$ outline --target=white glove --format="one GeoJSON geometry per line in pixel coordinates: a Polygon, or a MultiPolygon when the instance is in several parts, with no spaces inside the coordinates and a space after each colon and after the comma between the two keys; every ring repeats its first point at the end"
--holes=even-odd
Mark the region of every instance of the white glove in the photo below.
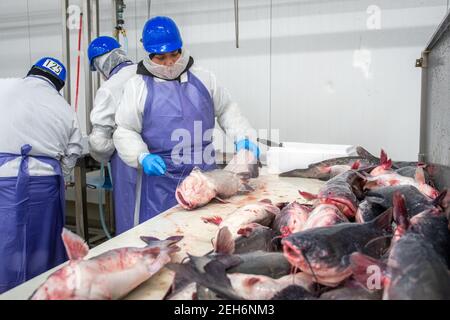
{"type": "Polygon", "coordinates": [[[106,164],[110,159],[115,150],[115,149],[112,137],[113,132],[113,128],[106,126],[94,126],[88,140],[89,148],[90,155],[96,160],[101,163],[106,164]]]}

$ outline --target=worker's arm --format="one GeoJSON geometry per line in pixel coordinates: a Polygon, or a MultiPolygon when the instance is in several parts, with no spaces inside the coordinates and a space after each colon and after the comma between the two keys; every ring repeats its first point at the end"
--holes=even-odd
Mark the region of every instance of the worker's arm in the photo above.
{"type": "Polygon", "coordinates": [[[139,157],[144,154],[149,153],[148,148],[141,135],[143,118],[142,120],[147,90],[144,82],[141,76],[136,76],[127,82],[116,115],[115,119],[117,127],[113,135],[114,144],[121,159],[128,165],[137,169],[139,165],[139,157]]]}
{"type": "Polygon", "coordinates": [[[89,138],[89,147],[91,155],[99,162],[107,163],[115,150],[113,139],[113,133],[116,127],[115,116],[126,82],[136,75],[137,65],[130,65],[123,68],[105,82],[104,82],[97,92],[95,98],[93,110],[91,112],[90,117],[93,128],[89,138]]]}
{"type": "Polygon", "coordinates": [[[92,125],[92,131],[89,137],[89,150],[92,157],[98,161],[103,163],[107,163],[115,150],[112,136],[116,125],[115,122],[115,111],[116,113],[118,103],[112,93],[108,88],[101,87],[97,92],[94,102],[94,107],[90,114],[90,118],[92,125]]]}
{"type": "Polygon", "coordinates": [[[246,138],[247,137],[255,137],[256,133],[245,116],[243,116],[239,107],[236,102],[232,101],[231,97],[227,89],[218,85],[215,76],[211,73],[211,91],[214,104],[215,112],[219,126],[223,129],[226,134],[236,142],[246,138]]]}
{"type": "Polygon", "coordinates": [[[75,113],[73,113],[72,127],[70,128],[69,139],[68,144],[60,161],[63,174],[65,177],[69,175],[76,164],[78,158],[81,156],[83,147],[82,146],[82,135],[77,117],[75,113]]]}

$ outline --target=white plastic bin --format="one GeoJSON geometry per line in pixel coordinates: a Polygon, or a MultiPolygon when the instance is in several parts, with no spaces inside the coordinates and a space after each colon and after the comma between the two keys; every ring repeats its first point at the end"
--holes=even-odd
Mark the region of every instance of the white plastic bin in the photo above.
{"type": "Polygon", "coordinates": [[[278,174],[296,169],[302,169],[307,168],[310,164],[333,158],[342,157],[353,156],[357,155],[356,150],[356,146],[346,145],[316,144],[292,142],[283,142],[283,147],[270,147],[267,153],[267,160],[268,172],[272,174],[278,174]]]}

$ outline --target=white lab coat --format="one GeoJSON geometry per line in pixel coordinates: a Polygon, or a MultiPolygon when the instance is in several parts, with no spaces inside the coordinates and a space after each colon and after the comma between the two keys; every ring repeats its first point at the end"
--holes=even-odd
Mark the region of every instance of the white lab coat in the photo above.
{"type": "Polygon", "coordinates": [[[89,147],[91,155],[99,162],[107,163],[115,150],[112,135],[116,127],[115,115],[127,81],[136,75],[137,65],[134,64],[124,67],[101,85],[96,94],[93,109],[90,115],[90,119],[93,126],[93,130],[89,136],[89,147]]]}
{"type": "MultiPolygon", "coordinates": [[[[148,148],[141,136],[144,108],[147,95],[147,90],[146,85],[141,75],[135,75],[126,85],[115,119],[118,126],[113,136],[115,146],[122,160],[131,167],[138,168],[138,160],[141,154],[148,153],[148,148]]],[[[254,131],[249,122],[242,114],[237,104],[231,100],[229,92],[224,88],[218,85],[214,74],[194,64],[189,70],[200,80],[208,91],[213,101],[215,114],[218,123],[228,136],[237,141],[248,136],[254,136],[254,131]]],[[[183,73],[180,78],[181,82],[188,81],[187,73],[183,73]]],[[[154,81],[166,81],[156,77],[154,81]]]]}
{"type": "MultiPolygon", "coordinates": [[[[26,144],[32,145],[32,149],[28,155],[32,156],[46,156],[60,161],[62,169],[64,175],[69,175],[82,151],[82,136],[76,114],[73,109],[57,91],[51,83],[43,78],[31,76],[23,79],[18,78],[8,79],[0,79],[0,152],[20,155],[21,147],[26,144]]],[[[51,166],[31,157],[29,163],[29,174],[33,176],[44,176],[56,174],[51,166]]],[[[0,177],[12,177],[18,175],[21,160],[19,156],[0,167],[0,177]]]]}

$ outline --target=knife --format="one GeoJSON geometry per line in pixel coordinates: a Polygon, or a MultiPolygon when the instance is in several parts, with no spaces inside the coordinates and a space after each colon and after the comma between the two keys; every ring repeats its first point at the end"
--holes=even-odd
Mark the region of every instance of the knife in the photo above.
{"type": "Polygon", "coordinates": [[[271,141],[272,140],[257,138],[257,142],[258,142],[269,147],[283,147],[283,143],[279,143],[271,141]]]}

